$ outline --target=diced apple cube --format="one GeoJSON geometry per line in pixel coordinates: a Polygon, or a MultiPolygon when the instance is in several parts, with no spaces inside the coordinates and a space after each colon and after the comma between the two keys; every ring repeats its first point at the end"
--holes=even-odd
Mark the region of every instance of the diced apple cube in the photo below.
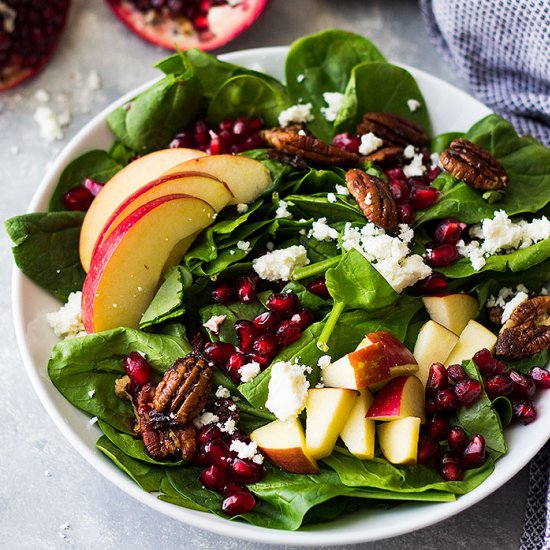
{"type": "Polygon", "coordinates": [[[377,436],[380,448],[384,456],[390,463],[407,465],[416,464],[419,437],[420,423],[420,419],[416,417],[407,417],[401,419],[380,423],[377,427],[377,436]]]}
{"type": "Polygon", "coordinates": [[[478,299],[466,294],[455,293],[442,296],[428,296],[422,298],[425,307],[431,319],[455,333],[455,334],[460,335],[470,320],[476,316],[479,309],[478,299]]]}
{"type": "Polygon", "coordinates": [[[446,366],[453,364],[459,364],[463,361],[471,359],[477,351],[486,348],[491,352],[494,350],[497,338],[498,337],[478,322],[471,320],[461,334],[458,342],[453,349],[445,362],[446,366]]]}
{"type": "Polygon", "coordinates": [[[366,418],[367,410],[373,400],[372,394],[366,389],[362,389],[357,397],[346,422],[340,433],[340,437],[348,449],[353,455],[362,460],[372,459],[374,457],[375,445],[375,421],[366,418]]]}

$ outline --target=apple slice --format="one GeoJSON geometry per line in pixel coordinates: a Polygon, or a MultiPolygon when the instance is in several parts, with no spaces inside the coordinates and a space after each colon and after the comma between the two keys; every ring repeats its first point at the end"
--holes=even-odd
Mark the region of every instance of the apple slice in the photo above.
{"type": "Polygon", "coordinates": [[[120,203],[139,188],[159,176],[171,167],[191,159],[206,156],[206,153],[194,149],[174,148],[156,151],[139,158],[130,163],[111,178],[103,187],[90,206],[84,219],[80,234],[79,251],[81,263],[85,271],[89,269],[93,250],[98,237],[109,217],[120,203]]]}
{"type": "Polygon", "coordinates": [[[328,366],[323,372],[323,380],[326,386],[354,389],[370,388],[377,389],[393,377],[405,374],[412,374],[418,370],[418,364],[410,351],[390,333],[386,331],[380,331],[367,335],[359,345],[356,351],[350,353],[328,366]]]}
{"type": "Polygon", "coordinates": [[[329,456],[333,450],[340,432],[345,424],[357,397],[357,391],[339,388],[325,388],[308,389],[306,404],[306,449],[313,458],[317,459],[329,456]]]}
{"type": "Polygon", "coordinates": [[[190,171],[205,173],[226,182],[234,196],[231,204],[250,203],[257,199],[260,195],[273,185],[269,171],[263,164],[256,160],[241,156],[221,154],[192,159],[169,169],[162,175],[179,174],[190,171]]]}
{"type": "Polygon", "coordinates": [[[460,335],[470,320],[476,316],[479,309],[479,304],[477,299],[469,295],[456,293],[442,296],[427,296],[422,298],[425,307],[431,319],[458,335],[460,335]]]}
{"type": "Polygon", "coordinates": [[[357,397],[346,422],[340,433],[340,437],[348,449],[353,455],[362,460],[369,460],[374,457],[375,447],[375,421],[366,418],[367,411],[374,398],[368,389],[361,389],[357,397]]]}
{"type": "Polygon", "coordinates": [[[452,350],[445,363],[446,366],[453,364],[459,364],[465,360],[470,360],[477,351],[486,348],[493,353],[496,344],[497,336],[482,325],[475,321],[471,320],[462,332],[458,342],[452,350]]]}
{"type": "Polygon", "coordinates": [[[309,453],[306,448],[306,443],[303,428],[297,418],[292,420],[284,421],[277,420],[255,430],[250,434],[250,438],[272,462],[285,471],[300,474],[312,474],[319,473],[319,469],[316,461],[309,453]]]}
{"type": "Polygon", "coordinates": [[[400,376],[389,381],[379,392],[375,397],[367,412],[366,417],[372,420],[390,421],[407,417],[419,417],[423,423],[425,421],[424,402],[425,391],[424,387],[418,378],[413,375],[408,376],[400,376]]]}
{"type": "Polygon", "coordinates": [[[377,436],[381,451],[387,460],[393,464],[402,464],[407,465],[416,464],[420,425],[420,419],[417,417],[407,417],[389,422],[382,423],[377,426],[377,436]]]}
{"type": "Polygon", "coordinates": [[[172,257],[177,262],[171,253],[180,242],[206,227],[213,221],[214,209],[203,200],[183,194],[166,196],[150,201],[133,212],[109,235],[95,255],[83,286],[82,307],[82,317],[85,328],[88,333],[106,330],[121,326],[136,328],[144,312],[150,303],[157,289],[168,258],[172,257]]]}
{"type": "Polygon", "coordinates": [[[435,321],[429,320],[421,328],[418,335],[413,354],[418,362],[419,369],[416,375],[425,387],[428,377],[430,368],[433,363],[438,362],[444,364],[452,350],[460,338],[455,334],[435,321]]]}
{"type": "Polygon", "coordinates": [[[204,200],[218,212],[224,208],[232,200],[233,195],[225,183],[206,174],[194,173],[189,172],[184,175],[174,175],[160,177],[144,185],[124,200],[114,211],[106,222],[97,239],[92,257],[101,244],[109,235],[130,213],[151,200],[172,194],[186,194],[204,200]]]}

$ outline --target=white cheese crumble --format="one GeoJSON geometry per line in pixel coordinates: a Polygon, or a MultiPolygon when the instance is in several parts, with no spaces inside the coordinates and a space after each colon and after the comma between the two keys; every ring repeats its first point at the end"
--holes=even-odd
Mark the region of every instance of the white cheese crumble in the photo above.
{"type": "Polygon", "coordinates": [[[362,155],[367,155],[375,151],[383,145],[383,140],[377,137],[374,133],[370,132],[361,136],[361,142],[359,148],[359,153],[362,155]]]}
{"type": "Polygon", "coordinates": [[[329,192],[331,193],[327,193],[327,201],[332,204],[336,202],[337,200],[335,193],[329,192]]]}
{"type": "Polygon", "coordinates": [[[326,92],[322,94],[324,100],[328,106],[326,107],[321,107],[321,112],[327,121],[332,122],[336,120],[338,113],[342,106],[345,98],[344,94],[337,92],[326,92]]]}
{"type": "Polygon", "coordinates": [[[215,393],[215,396],[220,399],[225,398],[230,398],[230,390],[221,385],[219,385],[215,393]]]}
{"type": "Polygon", "coordinates": [[[413,112],[417,111],[421,106],[421,104],[418,100],[414,99],[408,99],[407,101],[407,105],[410,111],[413,112]]]}
{"type": "Polygon", "coordinates": [[[319,241],[337,240],[339,236],[339,232],[335,229],[331,227],[327,224],[327,219],[324,217],[320,218],[312,223],[312,229],[308,233],[309,238],[313,237],[315,239],[319,241]]]}
{"type": "Polygon", "coordinates": [[[97,423],[98,422],[98,418],[96,415],[88,420],[88,427],[90,427],[97,423]]]}
{"type": "Polygon", "coordinates": [[[322,355],[319,359],[317,363],[318,367],[322,370],[326,369],[332,362],[332,360],[331,356],[327,355],[322,355]]]}
{"type": "Polygon", "coordinates": [[[266,249],[271,252],[272,251],[273,251],[275,246],[273,242],[272,241],[268,241],[266,244],[266,249]]]}
{"type": "Polygon", "coordinates": [[[430,156],[430,161],[431,159],[432,166],[442,168],[442,163],[441,165],[440,157],[439,153],[432,153],[430,156]]]}
{"type": "Polygon", "coordinates": [[[300,104],[294,105],[283,111],[279,114],[278,120],[281,127],[286,127],[294,123],[305,123],[313,120],[315,116],[311,113],[312,105],[310,102],[305,104],[300,104]]]}
{"type": "Polygon", "coordinates": [[[213,424],[219,421],[219,417],[211,412],[204,412],[196,417],[193,421],[194,426],[198,429],[200,429],[208,425],[213,424]]]}
{"type": "Polygon", "coordinates": [[[230,443],[230,451],[237,453],[238,458],[243,459],[248,459],[258,464],[263,464],[264,458],[262,454],[258,452],[257,446],[256,442],[247,443],[240,440],[236,439],[230,443]]]}
{"type": "Polygon", "coordinates": [[[349,195],[349,191],[347,187],[344,185],[335,184],[335,190],[337,194],[345,195],[349,195]]]}
{"type": "Polygon", "coordinates": [[[411,163],[403,167],[403,172],[407,178],[417,176],[422,176],[426,170],[423,164],[423,158],[422,154],[415,154],[412,158],[411,163]]]}
{"type": "Polygon", "coordinates": [[[215,334],[218,334],[221,326],[225,320],[227,316],[225,315],[214,315],[208,319],[204,324],[203,322],[203,327],[207,328],[210,331],[215,334]]]}
{"type": "Polygon", "coordinates": [[[85,336],[86,334],[82,320],[81,304],[82,296],[82,292],[72,292],[68,297],[67,303],[61,307],[58,311],[46,314],[46,319],[50,327],[53,329],[56,336],[66,339],[70,339],[76,337],[85,336]]]}
{"type": "Polygon", "coordinates": [[[255,378],[260,372],[260,365],[257,361],[253,361],[246,364],[239,368],[239,373],[241,380],[241,382],[245,383],[249,382],[255,378]]]}
{"type": "Polygon", "coordinates": [[[414,157],[415,153],[415,149],[413,145],[407,145],[404,150],[403,152],[403,156],[406,158],[411,159],[414,157]]]}
{"type": "Polygon", "coordinates": [[[50,108],[42,105],[38,106],[34,114],[34,119],[39,126],[40,134],[46,141],[51,142],[57,140],[62,140],[64,136],[61,126],[62,126],[61,122],[56,113],[50,108]]]}
{"type": "Polygon", "coordinates": [[[236,423],[234,419],[230,418],[226,422],[222,424],[218,424],[219,427],[222,432],[227,433],[230,435],[234,434],[236,430],[236,423]]]}
{"type": "Polygon", "coordinates": [[[298,76],[297,74],[296,81],[299,83],[303,82],[305,79],[305,75],[303,74],[299,74],[298,76]]]}
{"type": "Polygon", "coordinates": [[[509,319],[514,309],[529,298],[528,294],[524,292],[519,292],[513,299],[508,302],[504,308],[502,315],[501,322],[504,323],[509,319]]]}
{"type": "Polygon", "coordinates": [[[268,396],[265,406],[280,420],[285,421],[294,418],[304,409],[309,383],[305,376],[305,366],[296,363],[292,363],[284,361],[279,361],[272,366],[271,371],[271,377],[268,386],[268,396]]]}
{"type": "Polygon", "coordinates": [[[275,250],[253,260],[253,268],[261,279],[272,281],[287,281],[291,279],[295,270],[301,267],[307,266],[310,262],[307,256],[307,251],[303,245],[295,245],[284,249],[275,250]]]}
{"type": "Polygon", "coordinates": [[[237,248],[242,251],[247,252],[249,252],[251,249],[251,245],[249,241],[245,241],[241,240],[237,242],[237,248]]]}
{"type": "Polygon", "coordinates": [[[283,200],[279,200],[278,206],[275,212],[275,217],[278,218],[286,218],[291,219],[293,218],[292,213],[288,211],[288,206],[293,206],[291,205],[293,204],[283,200]]]}
{"type": "Polygon", "coordinates": [[[244,203],[238,203],[236,207],[237,211],[239,214],[243,214],[247,212],[249,208],[248,204],[244,203]]]}
{"type": "Polygon", "coordinates": [[[87,392],[88,396],[90,399],[93,398],[96,392],[96,391],[97,390],[93,389],[87,392]]]}
{"type": "Polygon", "coordinates": [[[50,101],[51,97],[50,93],[47,90],[43,89],[39,89],[35,92],[34,96],[37,101],[41,103],[47,103],[50,101]]]}

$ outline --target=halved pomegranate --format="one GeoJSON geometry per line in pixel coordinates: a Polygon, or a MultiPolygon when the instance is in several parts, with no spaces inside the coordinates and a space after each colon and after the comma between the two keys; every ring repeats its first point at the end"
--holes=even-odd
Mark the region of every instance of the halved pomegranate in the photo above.
{"type": "Polygon", "coordinates": [[[18,0],[1,0],[0,5],[0,91],[7,90],[36,75],[46,64],[55,50],[65,23],[71,0],[36,0],[32,2],[22,2],[18,0]]]}
{"type": "Polygon", "coordinates": [[[106,0],[118,18],[140,37],[156,45],[169,49],[179,49],[184,50],[194,48],[209,50],[221,47],[249,27],[258,17],[265,7],[267,0],[106,0]]]}

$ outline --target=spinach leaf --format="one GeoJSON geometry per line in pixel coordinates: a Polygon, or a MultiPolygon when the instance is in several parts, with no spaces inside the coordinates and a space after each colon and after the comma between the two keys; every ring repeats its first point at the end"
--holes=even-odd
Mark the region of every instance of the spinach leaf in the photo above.
{"type": "Polygon", "coordinates": [[[425,100],[413,76],[403,68],[386,63],[375,62],[377,63],[363,63],[353,68],[350,80],[345,93],[346,99],[344,107],[340,110],[335,125],[338,132],[345,131],[352,131],[360,120],[363,114],[367,112],[385,112],[399,115],[414,121],[424,128],[429,134],[431,130],[430,119],[425,100]],[[412,113],[406,102],[411,99],[420,102],[420,107],[412,113]]]}
{"type": "Polygon", "coordinates": [[[322,140],[330,142],[334,134],[333,123],[327,120],[320,109],[327,106],[322,93],[329,92],[344,92],[349,79],[352,68],[361,62],[374,61],[382,62],[386,60],[375,46],[366,38],[352,33],[338,30],[327,30],[300,39],[293,43],[287,56],[285,69],[288,91],[293,103],[312,103],[312,113],[315,118],[307,125],[313,134],[322,140]]]}
{"type": "Polygon", "coordinates": [[[83,411],[104,421],[123,433],[132,434],[133,412],[130,403],[116,396],[114,389],[115,380],[123,376],[122,358],[133,350],[144,353],[153,370],[159,374],[163,373],[175,360],[184,356],[191,351],[188,343],[169,336],[152,334],[128,328],[118,328],[113,330],[59,342],[53,348],[48,364],[48,373],[52,382],[68,401],[83,411]]]}
{"type": "Polygon", "coordinates": [[[199,511],[208,512],[209,510],[183,495],[175,489],[166,477],[163,477],[161,481],[161,490],[162,494],[158,495],[158,499],[175,505],[199,511]]]}
{"type": "Polygon", "coordinates": [[[17,216],[6,221],[5,226],[7,232],[14,244],[12,250],[16,264],[23,273],[41,287],[50,292],[62,301],[66,301],[69,293],[81,290],[84,281],[85,275],[80,263],[78,248],[80,230],[84,216],[83,212],[49,212],[47,213],[33,213],[17,216]]]}
{"type": "Polygon", "coordinates": [[[269,196],[274,191],[280,189],[282,182],[291,179],[291,175],[294,171],[294,168],[288,165],[268,157],[268,149],[254,149],[240,153],[240,155],[257,160],[263,164],[269,171],[273,183],[272,187],[264,192],[263,196],[269,196]]]}
{"type": "Polygon", "coordinates": [[[339,168],[330,169],[321,169],[309,168],[304,175],[302,171],[293,178],[289,178],[282,188],[286,192],[294,194],[299,193],[302,195],[310,195],[316,193],[324,193],[335,192],[336,185],[345,185],[345,171],[339,168]]]}
{"type": "Polygon", "coordinates": [[[465,134],[462,132],[448,132],[432,137],[430,144],[430,151],[433,153],[440,153],[444,150],[448,148],[453,140],[464,136],[465,134]]]}
{"type": "Polygon", "coordinates": [[[327,200],[326,195],[322,196],[296,195],[287,195],[284,200],[289,203],[288,209],[296,219],[301,218],[307,218],[317,219],[321,217],[325,217],[329,223],[344,222],[354,222],[365,223],[365,218],[355,203],[353,204],[345,199],[332,204],[327,200]]]}
{"type": "Polygon", "coordinates": [[[543,368],[547,368],[550,358],[550,350],[546,349],[538,353],[526,358],[522,359],[514,360],[504,359],[504,363],[505,363],[508,369],[514,369],[524,374],[529,373],[530,369],[537,366],[543,368]]]}
{"type": "Polygon", "coordinates": [[[100,150],[92,150],[81,155],[72,161],[66,166],[61,175],[50,199],[48,209],[50,212],[67,210],[62,197],[71,189],[75,187],[81,186],[86,177],[90,178],[101,183],[105,183],[124,166],[112,158],[107,152],[100,150]]]}

